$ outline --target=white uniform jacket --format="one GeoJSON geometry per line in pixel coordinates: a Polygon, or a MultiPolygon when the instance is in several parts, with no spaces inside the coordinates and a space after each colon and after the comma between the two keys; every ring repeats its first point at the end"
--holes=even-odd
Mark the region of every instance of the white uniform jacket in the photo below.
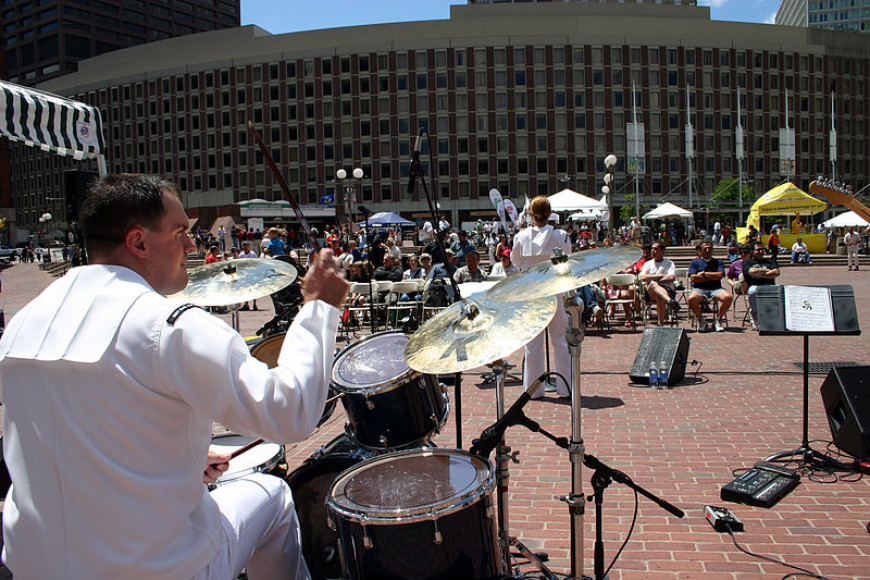
{"type": "Polygon", "coordinates": [[[338,310],[320,301],[311,301],[300,311],[288,333],[275,370],[251,356],[243,339],[222,321],[197,308],[184,312],[172,324],[166,320],[180,303],[157,294],[141,276],[124,267],[96,265],[76,268],[53,284],[12,319],[0,343],[0,397],[4,406],[4,453],[14,484],[8,495],[3,516],[5,542],[4,559],[18,579],[96,578],[177,579],[192,577],[212,560],[221,542],[220,513],[202,481],[213,419],[234,431],[280,443],[302,440],[315,428],[324,407],[333,356],[338,310]]]}
{"type": "Polygon", "coordinates": [[[547,260],[551,257],[555,248],[560,248],[567,255],[571,254],[571,241],[566,231],[554,229],[550,224],[542,227],[529,227],[517,233],[514,239],[511,257],[511,261],[521,270],[527,270],[532,266],[547,260]]]}

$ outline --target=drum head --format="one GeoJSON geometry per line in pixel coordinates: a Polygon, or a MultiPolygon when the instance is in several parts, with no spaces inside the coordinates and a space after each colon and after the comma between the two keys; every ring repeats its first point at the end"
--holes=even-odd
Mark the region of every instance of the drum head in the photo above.
{"type": "MultiPolygon", "coordinates": [[[[227,470],[215,483],[219,484],[237,479],[246,475],[260,471],[269,471],[279,463],[283,454],[283,447],[277,443],[263,442],[229,461],[229,466],[227,470]]],[[[256,438],[235,434],[223,434],[212,437],[211,445],[219,448],[222,452],[231,453],[253,441],[256,438]]]]}
{"type": "MultiPolygon", "coordinates": [[[[254,343],[250,350],[252,356],[265,363],[270,369],[276,367],[278,363],[278,359],[286,334],[284,333],[262,339],[254,343]]],[[[318,423],[318,427],[328,420],[334,411],[337,404],[335,397],[338,393],[330,386],[327,396],[327,400],[321,417],[318,423]]]]}
{"type": "Polygon", "coordinates": [[[330,491],[328,503],[339,513],[350,518],[381,519],[412,521],[418,516],[422,519],[428,519],[435,515],[444,515],[460,504],[493,489],[493,472],[488,461],[461,450],[439,449],[418,449],[389,454],[367,460],[349,470],[336,480],[330,491]]]}
{"type": "Polygon", "coordinates": [[[367,390],[392,382],[411,371],[405,361],[404,353],[409,337],[400,331],[391,331],[368,336],[346,347],[338,356],[333,366],[333,381],[338,389],[350,393],[367,390]]]}

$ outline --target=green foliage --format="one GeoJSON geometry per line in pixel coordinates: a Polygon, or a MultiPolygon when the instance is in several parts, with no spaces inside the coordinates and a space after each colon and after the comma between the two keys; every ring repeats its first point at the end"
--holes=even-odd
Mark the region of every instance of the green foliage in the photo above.
{"type": "MultiPolygon", "coordinates": [[[[631,222],[632,217],[634,217],[636,208],[635,203],[636,197],[634,193],[627,193],[624,195],[625,205],[620,207],[619,214],[620,222],[627,224],[631,222]]],[[[640,218],[651,209],[648,205],[642,203],[640,206],[640,218]]]]}
{"type": "MultiPolygon", "coordinates": [[[[739,209],[740,193],[738,179],[734,178],[727,178],[719,182],[714,191],[710,199],[710,204],[711,208],[716,208],[739,209]]],[[[757,198],[753,187],[748,184],[744,184],[742,189],[744,206],[747,210],[757,198]]]]}

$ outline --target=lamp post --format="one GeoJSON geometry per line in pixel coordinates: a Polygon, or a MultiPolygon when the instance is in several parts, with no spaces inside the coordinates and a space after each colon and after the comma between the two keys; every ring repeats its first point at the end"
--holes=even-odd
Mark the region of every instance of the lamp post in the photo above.
{"type": "Polygon", "coordinates": [[[606,195],[609,215],[608,218],[608,234],[614,240],[614,228],[615,220],[613,199],[614,193],[614,174],[618,159],[615,155],[611,154],[605,157],[604,162],[606,169],[606,173],[604,177],[604,181],[605,185],[601,188],[602,193],[606,195]]]}
{"type": "Polygon", "coordinates": [[[355,218],[357,198],[356,194],[357,188],[361,188],[361,180],[365,174],[361,168],[357,167],[352,170],[350,178],[345,169],[341,168],[336,171],[336,178],[339,182],[344,192],[344,206],[349,215],[350,224],[348,236],[352,235],[355,218]]]}

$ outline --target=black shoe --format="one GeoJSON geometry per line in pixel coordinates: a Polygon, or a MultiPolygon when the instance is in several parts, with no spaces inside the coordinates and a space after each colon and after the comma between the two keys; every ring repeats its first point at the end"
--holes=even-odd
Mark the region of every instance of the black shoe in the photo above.
{"type": "Polygon", "coordinates": [[[240,308],[238,309],[241,311],[249,311],[250,309],[248,305],[244,305],[240,308]]]}

